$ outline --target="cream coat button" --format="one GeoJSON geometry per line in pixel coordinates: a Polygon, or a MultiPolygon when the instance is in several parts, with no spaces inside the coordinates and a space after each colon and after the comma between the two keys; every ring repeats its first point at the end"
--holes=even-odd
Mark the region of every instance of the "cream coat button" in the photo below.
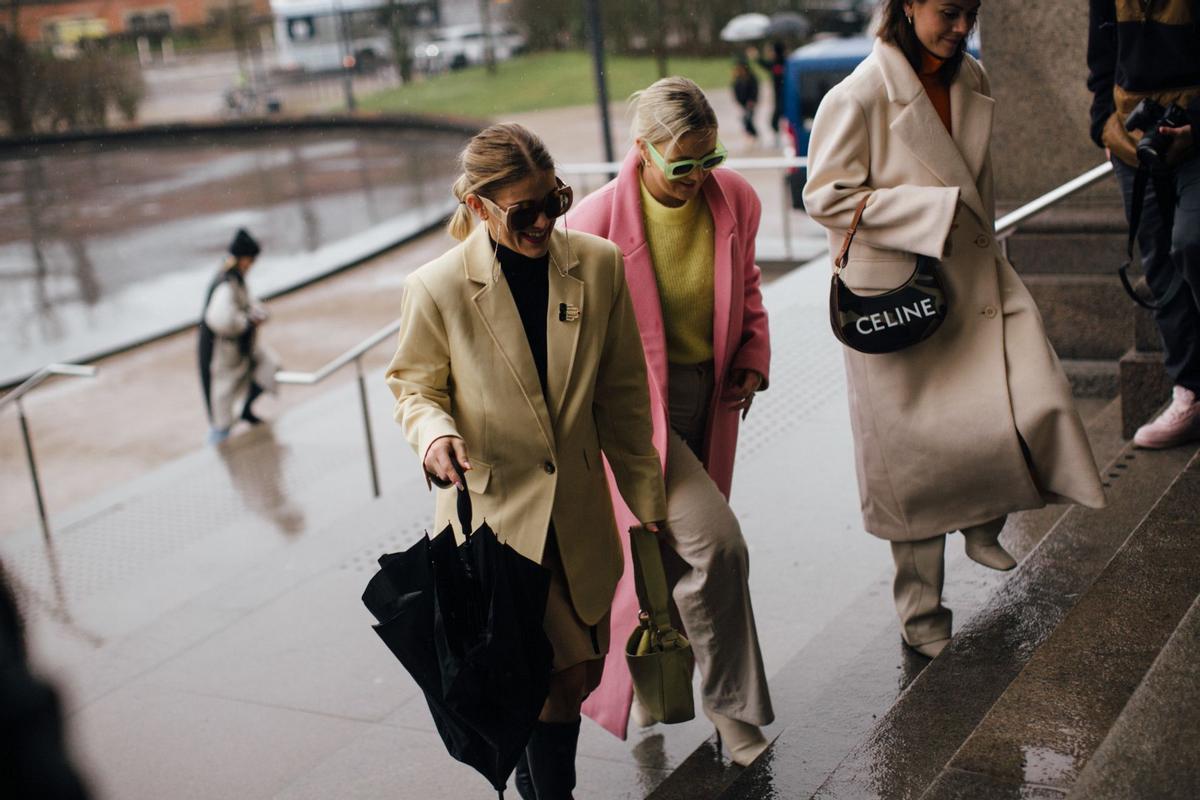
{"type": "Polygon", "coordinates": [[[551,461],[546,461],[543,465],[544,472],[549,475],[553,475],[556,470],[555,466],[551,461]]]}
{"type": "Polygon", "coordinates": [[[975,238],[974,242],[977,246],[981,248],[985,248],[989,245],[990,241],[986,235],[980,234],[975,238]]]}
{"type": "Polygon", "coordinates": [[[996,317],[998,312],[996,308],[992,306],[986,306],[983,310],[984,317],[991,319],[996,317]]]}

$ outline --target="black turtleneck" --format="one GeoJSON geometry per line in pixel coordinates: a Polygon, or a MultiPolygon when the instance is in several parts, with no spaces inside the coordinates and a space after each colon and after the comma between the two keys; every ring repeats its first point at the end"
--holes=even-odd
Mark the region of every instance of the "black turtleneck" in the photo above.
{"type": "Polygon", "coordinates": [[[536,258],[530,258],[499,244],[496,251],[499,262],[519,313],[538,374],[544,397],[548,396],[547,385],[547,319],[549,299],[549,254],[536,258]]]}

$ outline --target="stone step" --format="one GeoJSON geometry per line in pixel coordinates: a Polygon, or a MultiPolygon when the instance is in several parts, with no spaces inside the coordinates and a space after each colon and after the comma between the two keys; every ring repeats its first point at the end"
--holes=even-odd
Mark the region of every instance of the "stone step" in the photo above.
{"type": "Polygon", "coordinates": [[[1007,240],[1008,257],[1023,277],[1044,274],[1110,275],[1124,259],[1126,229],[1123,213],[1118,205],[1089,207],[1063,207],[1053,208],[1026,223],[1007,240]]]}
{"type": "MultiPolygon", "coordinates": [[[[891,574],[881,575],[866,595],[772,678],[772,690],[782,730],[767,753],[748,770],[718,769],[713,740],[696,752],[650,796],[656,800],[713,797],[712,789],[728,782],[720,800],[749,800],[753,798],[804,798],[813,796],[846,797],[909,797],[923,791],[1028,656],[1024,640],[1035,641],[1053,621],[1044,614],[1026,620],[1022,612],[1030,598],[1049,608],[1062,599],[1057,587],[1071,582],[1057,579],[1054,587],[1038,591],[1038,576],[1065,553],[1078,553],[1084,581],[1100,569],[1119,542],[1094,542],[1073,518],[1085,510],[1051,507],[1014,515],[1002,535],[1007,548],[1019,558],[1034,552],[1014,575],[991,572],[967,560],[954,540],[947,551],[947,601],[956,613],[960,633],[944,655],[929,663],[900,644],[890,593],[891,574]],[[873,764],[921,757],[926,746],[941,753],[920,769],[927,777],[905,792],[889,784],[871,787],[873,764]],[[942,707],[950,696],[963,719],[936,720],[912,712],[916,705],[942,707]],[[854,771],[860,780],[840,789],[826,780],[843,769],[854,771]],[[888,745],[889,737],[913,741],[912,753],[888,745]],[[941,673],[933,689],[917,690],[932,673],[941,673]],[[945,728],[951,738],[939,745],[936,740],[945,728]],[[1058,527],[1065,522],[1071,530],[1060,537],[1058,527]],[[970,685],[965,693],[956,689],[960,680],[970,685]],[[1016,587],[1008,575],[1023,578],[1016,587]],[[978,685],[979,698],[969,688],[978,685]],[[688,791],[699,784],[703,791],[688,791]]],[[[1136,505],[1136,495],[1155,485],[1155,476],[1134,480],[1127,476],[1138,457],[1124,452],[1119,433],[1119,404],[1113,401],[1088,420],[1087,428],[1099,463],[1106,463],[1125,505],[1136,505]]],[[[1146,511],[1130,507],[1121,514],[1126,533],[1146,511]]]]}
{"type": "MultiPolygon", "coordinates": [[[[1197,511],[1200,507],[1200,457],[1195,457],[1186,471],[1181,471],[1090,586],[1039,647],[923,795],[922,800],[949,800],[966,797],[988,800],[1018,796],[1061,797],[1070,790],[1200,592],[1200,548],[1196,547],[1197,511]]],[[[1138,463],[1178,461],[1160,453],[1140,455],[1138,463]]],[[[1193,718],[1200,712],[1200,706],[1190,707],[1193,718]]],[[[1194,448],[1181,448],[1190,455],[1198,453],[1194,448]]],[[[1134,794],[1143,797],[1161,797],[1157,794],[1134,794]]]]}
{"type": "Polygon", "coordinates": [[[1061,358],[1118,360],[1129,347],[1133,330],[1135,305],[1126,295],[1115,275],[1024,275],[1023,280],[1041,310],[1048,338],[1061,358]]]}
{"type": "Polygon", "coordinates": [[[1062,359],[1061,363],[1070,382],[1073,396],[1077,398],[1098,398],[1111,400],[1120,394],[1121,387],[1119,363],[1111,360],[1062,359]]]}
{"type": "MultiPolygon", "coordinates": [[[[1068,800],[1090,800],[1094,798],[1155,798],[1159,800],[1193,800],[1200,795],[1200,674],[1195,666],[1200,660],[1200,602],[1198,598],[1171,637],[1104,740],[1083,770],[1068,796],[1068,800]]],[[[1195,548],[1194,527],[1184,533],[1183,547],[1195,548]]]]}

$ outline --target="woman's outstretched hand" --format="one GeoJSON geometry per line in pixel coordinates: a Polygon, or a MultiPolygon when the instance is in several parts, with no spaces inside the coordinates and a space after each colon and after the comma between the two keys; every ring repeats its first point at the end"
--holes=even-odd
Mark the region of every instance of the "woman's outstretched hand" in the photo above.
{"type": "Polygon", "coordinates": [[[454,466],[456,461],[464,471],[472,470],[465,441],[457,436],[444,436],[435,440],[428,448],[423,463],[425,471],[443,485],[454,484],[460,491],[466,489],[454,466]]]}

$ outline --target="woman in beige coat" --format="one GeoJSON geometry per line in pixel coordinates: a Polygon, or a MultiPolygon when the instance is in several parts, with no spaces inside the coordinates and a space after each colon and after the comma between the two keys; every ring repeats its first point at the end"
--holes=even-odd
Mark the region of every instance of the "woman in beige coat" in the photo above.
{"type": "Polygon", "coordinates": [[[886,0],[879,37],[870,56],[824,98],[813,124],[805,200],[808,213],[828,229],[832,246],[839,244],[862,197],[870,195],[843,279],[854,290],[868,295],[897,287],[909,279],[917,253],[940,259],[939,270],[947,289],[949,312],[944,325],[928,340],[893,354],[869,355],[847,349],[845,357],[864,525],[869,532],[891,542],[896,568],[894,593],[905,642],[925,655],[936,656],[950,639],[952,613],[941,604],[945,532],[963,531],[968,557],[995,569],[1011,569],[1016,563],[997,541],[1008,512],[1068,501],[1098,508],[1106,503],[1093,457],[1061,366],[1046,337],[1038,308],[995,241],[992,173],[989,150],[994,105],[983,68],[964,49],[980,0],[886,0]]]}
{"type": "MultiPolygon", "coordinates": [[[[599,682],[608,645],[609,609],[624,564],[601,453],[608,459],[622,497],[639,521],[656,531],[667,511],[659,456],[653,445],[645,360],[618,247],[596,236],[555,230],[553,221],[570,207],[571,191],[556,178],[553,162],[539,138],[519,125],[500,123],[476,135],[461,154],[463,173],[453,187],[460,204],[449,231],[463,242],[408,277],[402,310],[398,348],[386,376],[396,398],[395,415],[431,480],[471,492],[476,526],[485,519],[503,542],[550,569],[552,578],[544,625],[555,654],[549,695],[517,771],[517,789],[526,800],[566,800],[575,786],[574,760],[582,700],[599,682]],[[464,469],[465,487],[456,473],[455,462],[464,469]],[[485,223],[471,231],[474,216],[485,223]]],[[[454,489],[438,492],[436,523],[456,522],[454,489]]]]}

